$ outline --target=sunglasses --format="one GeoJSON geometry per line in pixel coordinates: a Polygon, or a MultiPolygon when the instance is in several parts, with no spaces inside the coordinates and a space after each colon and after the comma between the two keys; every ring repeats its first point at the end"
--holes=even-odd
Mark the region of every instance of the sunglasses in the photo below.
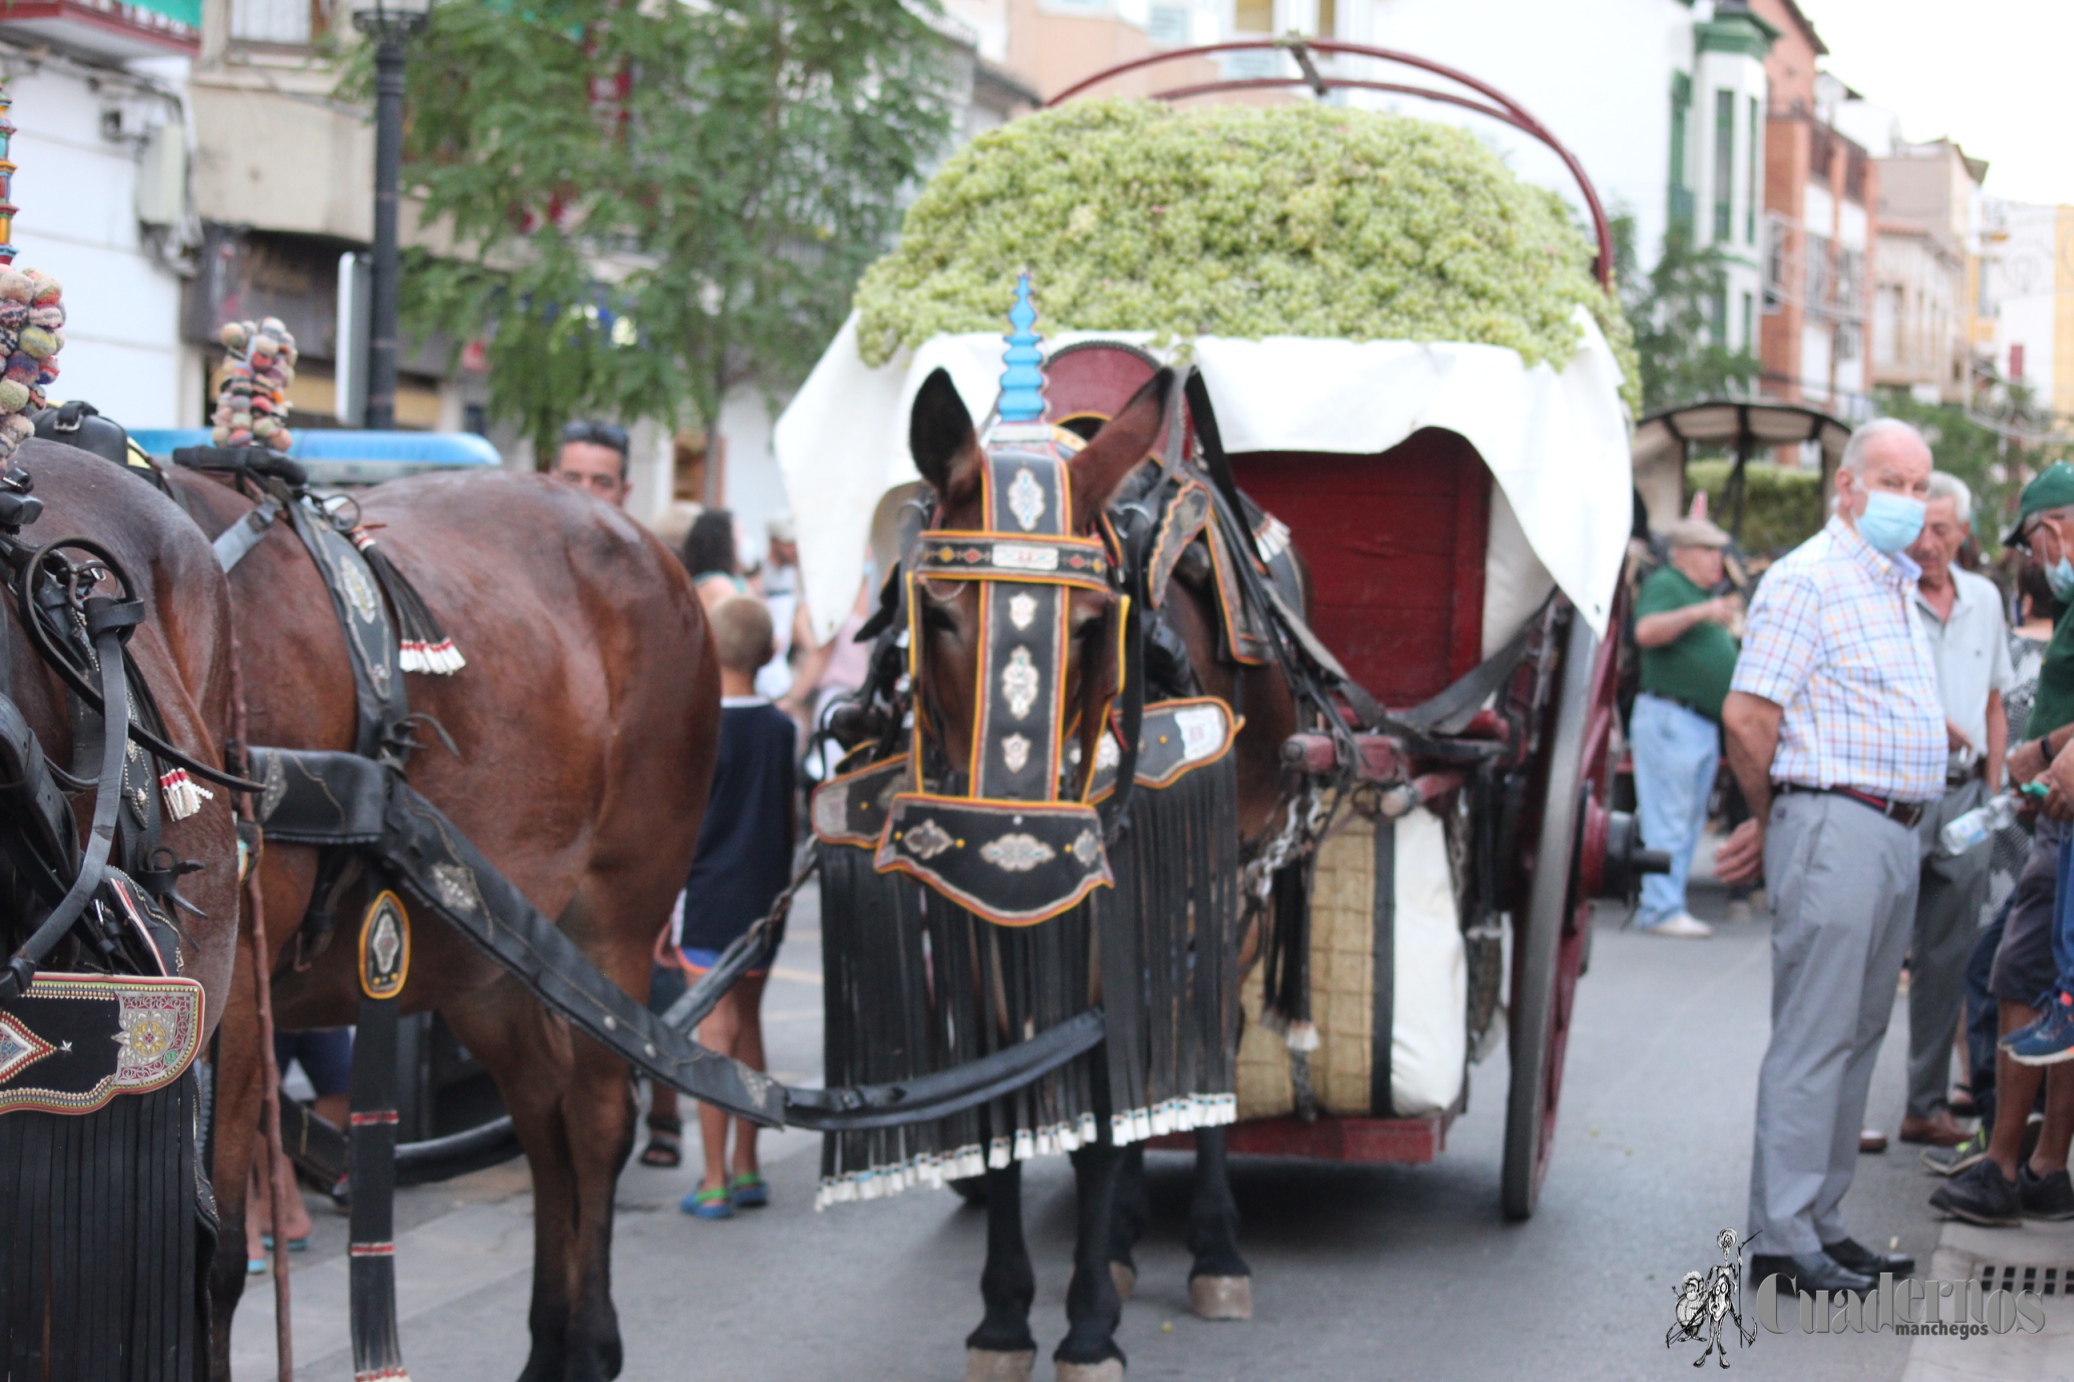
{"type": "Polygon", "coordinates": [[[625,428],[615,424],[596,421],[578,420],[566,424],[560,436],[564,442],[587,443],[605,446],[618,451],[623,455],[627,453],[629,446],[628,434],[625,428]]]}

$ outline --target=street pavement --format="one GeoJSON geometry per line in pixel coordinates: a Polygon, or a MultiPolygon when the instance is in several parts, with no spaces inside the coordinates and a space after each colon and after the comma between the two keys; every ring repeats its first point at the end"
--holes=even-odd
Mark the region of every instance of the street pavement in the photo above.
{"type": "MultiPolygon", "coordinates": [[[[1209,1324],[1187,1314],[1186,1157],[1161,1152],[1149,1160],[1156,1223],[1139,1253],[1140,1284],[1119,1336],[1135,1379],[1649,1379],[1690,1375],[1697,1345],[1665,1346],[1676,1283],[1719,1260],[1714,1235],[1744,1222],[1755,1081],[1769,1026],[1768,918],[1725,926],[1711,942],[1660,941],[1621,930],[1619,911],[1600,909],[1571,1038],[1557,1149],[1536,1217],[1508,1225],[1497,1201],[1507,1074],[1502,1050],[1472,1071],[1470,1103],[1437,1163],[1423,1167],[1322,1165],[1240,1158],[1233,1174],[1256,1289],[1253,1321],[1209,1324]]],[[[631,1381],[958,1379],[964,1334],[977,1322],[985,1219],[942,1190],[813,1212],[818,1141],[790,1132],[766,1140],[774,1206],[715,1224],[681,1216],[675,1203],[696,1182],[696,1138],[684,1171],[630,1167],[620,1185],[614,1283],[631,1381]]],[[[531,1205],[522,1163],[398,1197],[398,1266],[405,1361],[421,1380],[508,1382],[524,1365],[531,1205]]],[[[2047,1335],[1935,1341],[1882,1334],[1765,1334],[1727,1359],[1747,1379],[2067,1380],[2074,1372],[2074,1312],[2055,1298],[2047,1335]]],[[[1861,1241],[1907,1250],[1942,1274],[1969,1273],[1982,1261],[2074,1264],[2074,1231],[1948,1231],[1925,1205],[1935,1182],[1898,1142],[1886,1155],[1864,1157],[1846,1211],[1861,1241]]],[[[299,1377],[328,1382],[352,1376],[346,1344],[344,1221],[313,1202],[318,1239],[293,1272],[299,1377]]],[[[788,1082],[819,1077],[818,938],[811,906],[799,915],[765,1001],[773,1068],[788,1082]]],[[[1029,1167],[1026,1210],[1039,1281],[1033,1327],[1045,1355],[1063,1333],[1072,1218],[1070,1173],[1062,1157],[1029,1167]]],[[[237,1320],[235,1366],[243,1380],[273,1375],[270,1280],[256,1279],[237,1320]]],[[[1892,1133],[1901,1115],[1906,1003],[1899,1003],[1874,1083],[1870,1120],[1892,1133]]],[[[1695,911],[1718,922],[1724,897],[1706,880],[1695,883],[1695,911]]]]}

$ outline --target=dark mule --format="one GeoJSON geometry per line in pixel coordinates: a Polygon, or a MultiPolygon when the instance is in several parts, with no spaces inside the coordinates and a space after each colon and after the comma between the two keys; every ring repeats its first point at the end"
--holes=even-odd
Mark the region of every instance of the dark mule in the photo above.
{"type": "MultiPolygon", "coordinates": [[[[0,1116],[0,1297],[12,1297],[11,1325],[0,1340],[0,1371],[12,1376],[192,1378],[207,1371],[206,1307],[194,1258],[208,1230],[193,1135],[200,1087],[195,1074],[126,1084],[120,1068],[89,1090],[96,1055],[114,1035],[132,1068],[170,1051],[203,1050],[232,990],[239,917],[237,849],[230,790],[205,782],[206,798],[154,781],[174,765],[106,743],[107,722],[69,689],[31,641],[18,601],[9,597],[0,626],[0,689],[23,716],[10,731],[9,759],[25,773],[10,793],[0,938],[12,954],[54,913],[28,866],[46,841],[63,841],[66,795],[82,849],[104,801],[96,783],[123,781],[122,804],[112,809],[107,866],[165,900],[170,928],[133,950],[116,883],[103,882],[85,912],[46,954],[27,996],[8,996],[8,1102],[0,1116]],[[77,1005],[120,1009],[119,1034],[56,1013],[52,985],[101,983],[97,976],[141,976],[134,984],[164,983],[162,974],[201,982],[203,1008],[191,1049],[178,1026],[132,1026],[134,987],[116,1002],[77,1005]],[[51,793],[25,817],[13,815],[41,779],[51,793]],[[24,721],[34,743],[15,736],[24,721]],[[47,1022],[48,1044],[32,1033],[47,1022]]],[[[144,610],[120,655],[144,692],[130,698],[132,721],[198,766],[220,770],[231,721],[233,637],[226,585],[208,544],[179,510],[142,478],[71,446],[30,439],[15,452],[7,478],[9,520],[28,519],[20,500],[23,472],[42,511],[12,537],[6,578],[30,601],[62,593],[44,583],[22,592],[33,546],[37,566],[90,561],[74,538],[96,543],[144,610]]],[[[114,647],[106,643],[96,664],[76,655],[89,685],[97,685],[114,647]]],[[[59,617],[93,616],[93,602],[83,601],[59,617]]],[[[115,594],[118,582],[103,576],[92,593],[115,594]]]]}
{"type": "MultiPolygon", "coordinates": [[[[1241,665],[1220,654],[1219,614],[1209,562],[1182,561],[1159,614],[1187,651],[1179,694],[1213,697],[1242,710],[1245,721],[1235,743],[1238,832],[1256,850],[1275,827],[1284,800],[1280,745],[1297,727],[1296,703],[1278,667],[1241,665]]],[[[1105,1133],[1072,1153],[1077,1195],[1076,1265],[1067,1299],[1070,1331],[1055,1353],[1062,1377],[1120,1376],[1122,1356],[1113,1339],[1122,1297],[1136,1279],[1129,1248],[1144,1223],[1142,1144],[1120,1151],[1105,1133]]],[[[981,1285],[986,1317],[968,1339],[968,1382],[1027,1377],[1035,1347],[1028,1319],[1035,1283],[1021,1224],[1020,1161],[985,1172],[989,1251],[981,1285]]],[[[966,761],[972,739],[973,686],[980,658],[979,597],[969,583],[923,592],[917,699],[927,703],[950,762],[966,761]]],[[[925,382],[915,401],[910,436],[917,469],[933,491],[937,508],[929,528],[970,532],[985,528],[979,481],[984,456],[969,413],[947,375],[939,371],[925,382]]],[[[1160,370],[1104,423],[1071,463],[1072,508],[1085,534],[1158,447],[1165,432],[1172,374],[1160,370]]],[[[1246,1265],[1236,1249],[1237,1215],[1225,1174],[1223,1129],[1197,1129],[1198,1160],[1188,1234],[1199,1303],[1224,1302],[1221,1313],[1241,1314],[1250,1309],[1246,1265]]],[[[1068,705],[1088,704],[1085,681],[1098,660],[1079,655],[1076,636],[1061,694],[1068,705]]],[[[1094,626],[1107,596],[1075,590],[1070,621],[1076,633],[1094,626]]],[[[1107,1109],[1096,1120],[1107,1130],[1107,1109]]]]}
{"type": "MultiPolygon", "coordinates": [[[[409,763],[409,777],[544,914],[555,917],[602,973],[636,997],[648,991],[651,946],[689,869],[718,741],[718,676],[698,599],[677,559],[625,514],[543,476],[406,478],[357,495],[362,520],[451,634],[468,663],[456,676],[410,676],[411,709],[438,721],[409,763]]],[[[614,1190],[633,1138],[635,1107],[625,1065],[543,1008],[520,984],[447,927],[423,922],[414,929],[405,1011],[438,1010],[497,1081],[532,1169],[536,1228],[528,1382],[612,1378],[624,1357],[609,1281],[614,1190]]],[[[357,721],[348,651],[326,587],[307,550],[280,521],[230,573],[253,743],[287,748],[351,750],[357,721]]],[[[274,1020],[287,1029],[352,1023],[358,995],[352,928],[372,890],[352,877],[333,907],[346,932],[297,968],[294,938],[313,902],[319,853],[311,847],[268,847],[260,873],[274,972],[274,1020]]],[[[251,1137],[229,1132],[258,1126],[261,1091],[250,975],[243,975],[227,1022],[217,1167],[225,1228],[216,1267],[221,1337],[243,1283],[241,1218],[251,1137]]],[[[256,507],[251,496],[218,479],[181,471],[173,481],[206,531],[216,534],[256,507]]]]}

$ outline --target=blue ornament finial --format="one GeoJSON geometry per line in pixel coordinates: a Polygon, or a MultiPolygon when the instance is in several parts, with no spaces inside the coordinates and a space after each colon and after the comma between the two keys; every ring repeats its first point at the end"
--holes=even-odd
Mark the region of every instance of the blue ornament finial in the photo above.
{"type": "Polygon", "coordinates": [[[1030,274],[1025,270],[1018,277],[1015,302],[1008,316],[1014,330],[1004,338],[1009,347],[1004,355],[1005,369],[1001,377],[1002,390],[997,409],[998,419],[1008,423],[1030,423],[1040,421],[1044,412],[1042,355],[1037,346],[1043,338],[1032,330],[1038,314],[1032,301],[1030,274]]]}

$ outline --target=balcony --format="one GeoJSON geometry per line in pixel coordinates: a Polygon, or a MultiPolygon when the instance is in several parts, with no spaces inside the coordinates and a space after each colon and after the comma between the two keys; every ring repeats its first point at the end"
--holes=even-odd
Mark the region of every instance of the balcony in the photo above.
{"type": "Polygon", "coordinates": [[[0,0],[0,34],[92,57],[116,61],[172,55],[195,56],[199,51],[201,0],[142,0],[134,5],[111,0],[0,0]]]}

